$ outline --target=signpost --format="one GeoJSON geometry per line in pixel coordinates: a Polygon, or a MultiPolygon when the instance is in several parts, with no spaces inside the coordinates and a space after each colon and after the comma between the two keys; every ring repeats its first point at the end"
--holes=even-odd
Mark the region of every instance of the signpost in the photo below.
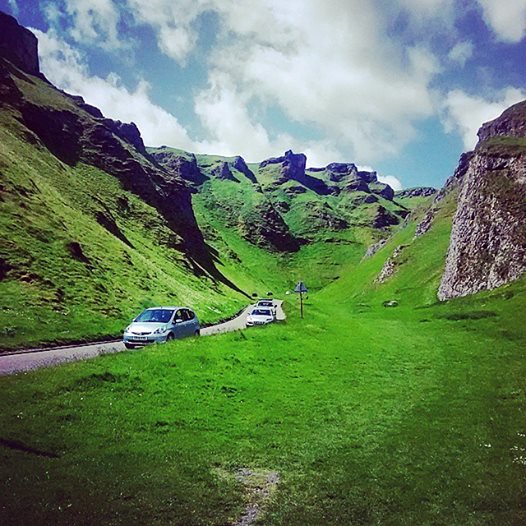
{"type": "Polygon", "coordinates": [[[304,315],[303,302],[303,294],[308,292],[308,290],[305,284],[301,281],[299,281],[296,286],[294,290],[295,293],[299,293],[300,295],[300,311],[301,317],[303,320],[304,315]]]}

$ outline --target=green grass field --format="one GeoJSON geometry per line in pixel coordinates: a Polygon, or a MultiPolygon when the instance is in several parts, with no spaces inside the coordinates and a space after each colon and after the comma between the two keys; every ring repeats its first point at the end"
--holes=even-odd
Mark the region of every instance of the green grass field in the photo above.
{"type": "MultiPolygon", "coordinates": [[[[208,181],[191,199],[196,218],[219,272],[246,294],[193,270],[178,247],[178,238],[158,210],[124,188],[113,175],[82,162],[70,165],[58,160],[25,129],[15,109],[5,109],[0,116],[0,225],[6,233],[0,240],[0,348],[7,349],[41,343],[116,336],[141,307],[178,302],[193,306],[202,321],[211,322],[234,313],[255,293],[285,299],[286,322],[208,338],[196,338],[0,378],[0,525],[218,525],[235,525],[255,496],[239,472],[278,473],[279,483],[262,504],[257,524],[274,526],[365,525],[521,525],[526,523],[525,325],[526,279],[476,296],[440,303],[436,299],[456,204],[454,191],[440,202],[431,230],[416,240],[413,235],[430,199],[405,200],[400,204],[415,209],[407,221],[387,231],[370,227],[378,204],[356,206],[354,194],[336,201],[305,193],[292,199],[283,189],[263,194],[248,181],[208,181]],[[286,253],[247,240],[246,223],[261,227],[261,204],[283,207],[287,228],[302,241],[298,251],[286,253]],[[287,293],[300,278],[310,287],[305,319],[299,319],[297,297],[287,293]],[[387,234],[390,239],[374,256],[362,260],[367,246],[387,234]],[[383,284],[376,279],[388,258],[393,258],[394,274],[383,284]],[[323,227],[339,211],[347,227],[323,227]]],[[[82,111],[70,100],[37,78],[16,81],[25,98],[51,110],[82,111]]],[[[262,186],[269,189],[279,174],[274,164],[260,174],[262,186]]],[[[211,171],[224,158],[201,155],[196,160],[211,171]]],[[[400,205],[380,199],[386,210],[401,211],[400,205]]]]}
{"type": "Polygon", "coordinates": [[[298,318],[296,303],[287,303],[288,321],[278,326],[180,342],[0,379],[2,393],[0,418],[2,502],[0,520],[4,524],[231,524],[242,514],[244,503],[243,487],[232,477],[241,467],[278,471],[282,480],[260,524],[314,525],[325,524],[520,524],[524,522],[526,423],[522,417],[525,399],[524,327],[516,324],[515,313],[525,305],[525,283],[518,283],[500,292],[454,302],[399,311],[374,305],[366,312],[349,312],[349,304],[332,302],[310,295],[304,321],[298,318]]]}

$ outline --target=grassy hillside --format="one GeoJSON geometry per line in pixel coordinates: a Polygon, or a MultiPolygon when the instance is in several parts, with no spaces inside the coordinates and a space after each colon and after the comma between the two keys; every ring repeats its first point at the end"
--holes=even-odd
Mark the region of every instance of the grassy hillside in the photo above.
{"type": "Polygon", "coordinates": [[[259,523],[267,525],[370,524],[523,524],[525,430],[520,416],[525,402],[523,380],[526,370],[523,355],[526,332],[516,315],[526,307],[526,280],[495,291],[439,304],[434,298],[453,206],[445,199],[429,232],[413,242],[414,223],[397,234],[380,252],[344,273],[334,284],[308,298],[305,320],[299,319],[296,298],[290,296],[285,306],[288,317],[285,324],[215,337],[183,341],[138,352],[129,352],[28,374],[21,378],[1,378],[0,425],[3,430],[0,478],[5,486],[0,518],[4,524],[132,524],[234,524],[251,498],[238,474],[243,467],[258,472],[278,471],[280,479],[259,523]],[[409,247],[394,276],[383,284],[373,283],[387,257],[403,242],[409,247]],[[397,298],[399,307],[383,308],[382,301],[397,298]]]}
{"type": "MultiPolygon", "coordinates": [[[[84,161],[69,163],[54,155],[27,126],[19,108],[14,104],[2,106],[0,113],[0,163],[2,174],[0,208],[0,221],[3,233],[0,246],[0,348],[9,348],[39,343],[77,340],[118,335],[133,315],[145,306],[183,303],[193,305],[203,321],[208,322],[233,314],[246,302],[247,297],[209,275],[188,257],[184,249],[184,240],[158,209],[125,186],[116,176],[84,161]]],[[[36,77],[31,77],[16,71],[9,76],[25,101],[51,118],[59,111],[79,119],[87,130],[94,120],[70,99],[36,77]]],[[[93,154],[109,159],[113,153],[93,150],[93,154]]],[[[243,283],[251,291],[256,287],[248,276],[243,283]]],[[[130,151],[129,160],[141,158],[130,151]]]]}

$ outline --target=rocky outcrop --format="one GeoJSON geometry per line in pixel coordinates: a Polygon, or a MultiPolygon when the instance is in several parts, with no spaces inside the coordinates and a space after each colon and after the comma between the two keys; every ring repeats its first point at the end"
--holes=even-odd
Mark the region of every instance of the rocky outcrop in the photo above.
{"type": "Polygon", "coordinates": [[[288,227],[284,220],[269,201],[264,201],[255,206],[253,210],[247,209],[240,212],[238,223],[238,228],[242,236],[252,243],[273,250],[283,252],[294,252],[300,249],[300,243],[290,232],[288,227]]]}
{"type": "Polygon", "coordinates": [[[19,25],[15,18],[0,11],[0,55],[8,60],[15,66],[28,73],[35,75],[39,75],[38,44],[36,36],[29,30],[19,25]]]}
{"type": "Polygon", "coordinates": [[[195,155],[191,154],[182,154],[167,147],[162,147],[154,149],[149,149],[148,153],[155,161],[169,173],[179,177],[189,184],[190,187],[195,190],[209,179],[201,171],[198,166],[195,155]]]}
{"type": "Polygon", "coordinates": [[[329,195],[332,191],[323,180],[312,176],[306,173],[306,156],[302,153],[296,154],[289,150],[281,157],[270,158],[261,162],[258,170],[272,174],[272,186],[278,187],[290,181],[296,181],[305,187],[320,195],[329,195]]]}
{"type": "MultiPolygon", "coordinates": [[[[133,146],[137,151],[143,155],[146,155],[146,149],[141,136],[140,132],[135,123],[124,123],[119,120],[115,121],[111,119],[103,119],[103,123],[116,135],[133,146]]],[[[84,105],[85,110],[87,105],[84,105]]]]}
{"type": "Polygon", "coordinates": [[[233,175],[227,162],[220,162],[212,171],[212,173],[216,178],[224,180],[228,180],[232,181],[239,182],[233,175]]]}
{"type": "Polygon", "coordinates": [[[366,259],[371,257],[379,251],[380,249],[384,247],[388,240],[388,238],[384,238],[373,244],[368,247],[363,259],[366,259]]]}
{"type": "Polygon", "coordinates": [[[395,248],[391,257],[387,259],[380,273],[375,280],[375,283],[383,283],[393,276],[400,263],[400,257],[403,251],[406,247],[406,245],[400,245],[395,248]]]}
{"type": "Polygon", "coordinates": [[[442,300],[472,294],[482,290],[493,289],[521,277],[526,271],[526,120],[526,101],[508,109],[497,119],[484,125],[479,132],[480,141],[470,158],[462,180],[457,211],[454,217],[451,238],[444,273],[437,296],[442,300]]]}
{"type": "Polygon", "coordinates": [[[432,187],[415,187],[411,188],[402,190],[395,193],[395,198],[406,198],[423,197],[427,197],[433,195],[437,193],[436,189],[432,187]]]}
{"type": "Polygon", "coordinates": [[[513,137],[522,138],[526,137],[526,100],[512,106],[503,112],[499,118],[482,125],[478,132],[479,141],[482,143],[494,137],[513,137]]]}
{"type": "MultiPolygon", "coordinates": [[[[71,165],[81,162],[95,167],[118,179],[123,188],[137,195],[145,202],[157,210],[174,234],[172,247],[185,254],[185,260],[197,275],[206,273],[211,277],[235,289],[240,290],[219,271],[197,223],[192,206],[190,190],[178,173],[167,171],[153,161],[146,152],[139,131],[135,125],[103,118],[100,111],[86,105],[82,98],[68,96],[59,90],[43,104],[40,97],[53,87],[48,84],[43,86],[44,79],[35,77],[27,80],[36,88],[22,93],[14,80],[22,75],[14,66],[24,70],[28,74],[38,73],[38,66],[35,37],[10,17],[3,14],[0,18],[0,82],[1,107],[11,110],[19,121],[28,141],[48,150],[62,162],[71,165]]],[[[119,234],[117,222],[106,214],[100,213],[95,217],[101,225],[114,235],[124,241],[124,236],[119,234]]]]}
{"type": "Polygon", "coordinates": [[[394,214],[381,205],[379,205],[376,210],[373,220],[373,227],[381,229],[390,226],[394,225],[399,224],[400,220],[398,216],[394,214]]]}
{"type": "Polygon", "coordinates": [[[236,156],[232,164],[233,168],[234,168],[246,176],[252,183],[257,183],[256,177],[255,177],[254,173],[250,170],[245,161],[241,156],[236,156]]]}

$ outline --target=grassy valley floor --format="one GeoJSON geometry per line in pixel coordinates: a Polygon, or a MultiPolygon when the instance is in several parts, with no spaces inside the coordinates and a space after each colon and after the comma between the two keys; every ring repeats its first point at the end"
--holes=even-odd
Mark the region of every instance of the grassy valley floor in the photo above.
{"type": "Polygon", "coordinates": [[[247,505],[242,483],[235,476],[240,468],[277,472],[280,480],[260,522],[269,525],[372,524],[522,524],[526,521],[525,492],[526,449],[524,327],[517,322],[517,313],[523,312],[526,298],[524,281],[495,292],[442,304],[386,309],[376,299],[368,305],[350,298],[326,299],[321,292],[308,300],[305,320],[299,320],[296,304],[289,300],[287,321],[281,325],[201,339],[194,339],[0,379],[0,485],[0,522],[4,524],[182,524],[234,524],[247,505]]]}

